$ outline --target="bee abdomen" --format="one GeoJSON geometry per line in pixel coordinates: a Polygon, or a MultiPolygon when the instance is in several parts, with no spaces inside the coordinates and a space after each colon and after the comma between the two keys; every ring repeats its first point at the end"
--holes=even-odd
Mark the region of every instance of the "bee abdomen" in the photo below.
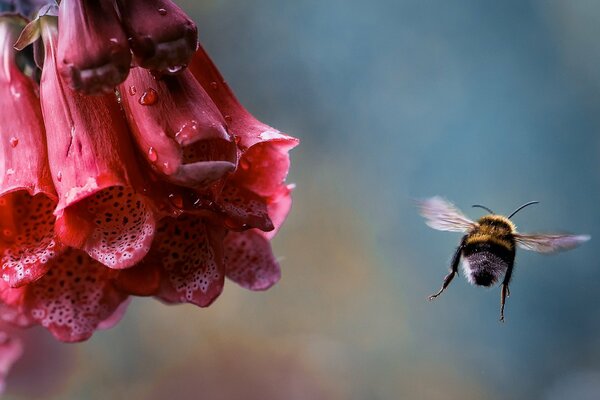
{"type": "Polygon", "coordinates": [[[466,276],[470,283],[481,286],[487,287],[496,283],[506,272],[509,266],[514,260],[514,253],[502,246],[499,246],[492,243],[475,243],[464,247],[463,254],[463,268],[466,276]]]}

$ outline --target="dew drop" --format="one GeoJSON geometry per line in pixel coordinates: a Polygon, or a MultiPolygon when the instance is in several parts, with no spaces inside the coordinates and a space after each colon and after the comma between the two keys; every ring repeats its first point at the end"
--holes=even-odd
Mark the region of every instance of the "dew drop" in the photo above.
{"type": "Polygon", "coordinates": [[[170,175],[174,172],[171,169],[170,164],[167,160],[166,162],[163,162],[162,167],[163,173],[165,173],[166,175],[170,175]]]}
{"type": "Polygon", "coordinates": [[[15,172],[16,171],[12,168],[10,168],[6,170],[6,175],[13,175],[15,172]]]}
{"type": "Polygon", "coordinates": [[[167,69],[167,71],[171,74],[175,74],[181,71],[185,68],[185,65],[177,65],[175,66],[169,66],[167,69]]]}
{"type": "Polygon", "coordinates": [[[158,98],[158,94],[155,89],[149,88],[142,94],[142,95],[139,100],[140,105],[146,105],[146,106],[155,104],[157,102],[158,98]]]}
{"type": "Polygon", "coordinates": [[[61,182],[62,180],[62,171],[58,171],[57,174],[56,178],[58,182],[61,182]]]}
{"type": "Polygon", "coordinates": [[[131,96],[135,95],[137,92],[136,86],[132,85],[130,86],[129,87],[128,91],[131,96]]]}
{"type": "Polygon", "coordinates": [[[17,146],[19,142],[19,139],[16,137],[11,137],[9,141],[10,144],[13,148],[17,146]]]}
{"type": "Polygon", "coordinates": [[[197,132],[198,128],[198,123],[196,120],[192,120],[187,122],[175,133],[175,137],[177,138],[180,143],[184,143],[192,137],[194,137],[197,132]]]}
{"type": "Polygon", "coordinates": [[[169,201],[176,207],[181,209],[182,207],[183,209],[183,201],[182,197],[178,194],[171,193],[168,197],[169,197],[169,201]]]}
{"type": "Polygon", "coordinates": [[[148,150],[148,159],[152,162],[156,162],[158,158],[158,155],[156,151],[153,147],[150,147],[148,150]]]}
{"type": "Polygon", "coordinates": [[[232,117],[229,115],[225,115],[224,118],[227,122],[231,122],[232,121],[232,117]]]}
{"type": "Polygon", "coordinates": [[[210,83],[210,85],[213,89],[217,89],[218,87],[218,83],[215,81],[214,81],[210,83]]]}
{"type": "Polygon", "coordinates": [[[250,169],[251,165],[250,161],[245,158],[242,158],[240,161],[240,167],[242,170],[246,170],[250,169]]]}
{"type": "Polygon", "coordinates": [[[164,16],[165,15],[167,14],[167,10],[163,8],[159,8],[158,11],[159,14],[164,16]]]}

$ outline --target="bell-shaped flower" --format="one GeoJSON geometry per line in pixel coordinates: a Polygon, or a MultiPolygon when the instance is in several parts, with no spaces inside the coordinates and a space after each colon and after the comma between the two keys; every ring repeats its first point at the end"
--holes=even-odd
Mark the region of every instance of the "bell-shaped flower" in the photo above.
{"type": "Polygon", "coordinates": [[[177,73],[187,66],[197,46],[197,28],[195,24],[179,7],[169,0],[117,0],[118,7],[124,27],[130,39],[131,48],[134,54],[136,63],[141,67],[169,74],[177,73]]]}
{"type": "MultiPolygon", "coordinates": [[[[168,197],[177,211],[158,224],[156,239],[148,256],[137,266],[120,272],[118,279],[119,286],[129,293],[148,296],[153,295],[168,303],[188,302],[201,306],[209,306],[222,291],[225,276],[249,290],[266,290],[278,281],[281,275],[280,267],[272,252],[270,241],[285,219],[291,206],[291,186],[284,183],[289,167],[289,150],[298,143],[297,139],[283,134],[257,120],[240,105],[214,65],[203,50],[199,49],[190,67],[197,80],[210,96],[227,123],[228,130],[235,135],[241,157],[236,170],[208,190],[193,190],[162,181],[163,194],[157,193],[155,198],[168,197]]],[[[162,186],[159,179],[155,186],[162,186]]]]}
{"type": "Polygon", "coordinates": [[[0,259],[2,263],[1,272],[2,279],[11,286],[20,286],[36,280],[48,270],[50,261],[62,252],[63,247],[56,239],[54,231],[55,218],[52,214],[57,202],[48,163],[42,115],[37,94],[37,85],[20,71],[15,61],[16,53],[12,46],[25,23],[20,17],[4,15],[0,17],[0,52],[3,62],[0,72],[0,105],[2,111],[0,115],[0,259]]]}
{"type": "Polygon", "coordinates": [[[34,282],[19,288],[11,288],[0,284],[0,299],[13,313],[11,323],[16,321],[25,326],[38,324],[49,330],[58,340],[69,342],[86,341],[103,323],[110,326],[122,316],[128,295],[115,284],[119,272],[106,267],[79,250],[69,248],[60,256],[54,259],[48,272],[41,278],[34,282]]]}
{"type": "Polygon", "coordinates": [[[124,80],[130,68],[131,56],[127,37],[120,23],[112,0],[61,0],[59,8],[59,22],[60,26],[58,44],[58,68],[66,83],[73,89],[88,94],[112,93],[115,86],[124,80]]]}
{"type": "Polygon", "coordinates": [[[46,128],[50,167],[59,200],[56,210],[56,232],[63,243],[83,250],[96,260],[109,267],[117,269],[131,267],[142,259],[149,250],[154,235],[155,221],[152,203],[144,194],[138,166],[127,127],[114,95],[84,96],[70,89],[62,80],[58,73],[56,56],[57,32],[54,17],[45,16],[40,19],[41,31],[46,53],[40,86],[42,111],[46,128]]]}
{"type": "Polygon", "coordinates": [[[156,172],[162,175],[164,179],[188,187],[201,188],[213,183],[235,169],[237,160],[237,145],[227,131],[225,120],[211,99],[203,88],[187,70],[175,76],[164,76],[157,80],[147,69],[133,68],[127,79],[119,88],[122,106],[141,153],[156,172]]]}

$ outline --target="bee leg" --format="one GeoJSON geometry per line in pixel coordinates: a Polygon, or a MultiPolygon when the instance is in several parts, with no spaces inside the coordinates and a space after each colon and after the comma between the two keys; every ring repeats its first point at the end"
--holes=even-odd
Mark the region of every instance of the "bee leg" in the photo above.
{"type": "Polygon", "coordinates": [[[509,264],[508,268],[503,281],[501,288],[501,298],[500,321],[504,323],[504,310],[506,298],[510,296],[509,284],[511,278],[514,261],[509,264]]]}
{"type": "Polygon", "coordinates": [[[431,301],[440,295],[448,286],[458,272],[458,267],[460,260],[461,253],[463,249],[466,238],[466,236],[464,236],[453,257],[451,264],[450,272],[445,277],[441,289],[436,293],[429,296],[428,300],[431,301]]]}

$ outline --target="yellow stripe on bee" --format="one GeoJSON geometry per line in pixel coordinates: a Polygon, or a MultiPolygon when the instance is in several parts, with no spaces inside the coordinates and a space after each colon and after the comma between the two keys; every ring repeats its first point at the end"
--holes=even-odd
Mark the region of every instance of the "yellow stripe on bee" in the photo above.
{"type": "Polygon", "coordinates": [[[493,235],[481,232],[477,232],[471,234],[467,237],[465,245],[475,244],[480,243],[489,243],[494,244],[507,249],[508,250],[513,250],[514,246],[511,241],[503,239],[503,238],[496,235],[493,235]]]}

